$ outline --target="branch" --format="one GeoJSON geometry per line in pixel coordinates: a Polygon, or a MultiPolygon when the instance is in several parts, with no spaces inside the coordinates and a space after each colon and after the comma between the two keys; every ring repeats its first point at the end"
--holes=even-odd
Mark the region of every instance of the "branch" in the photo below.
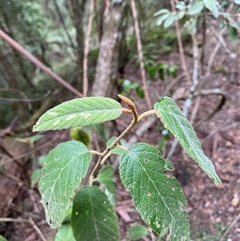
{"type": "Polygon", "coordinates": [[[60,9],[58,5],[57,0],[53,0],[54,6],[55,4],[56,11],[58,15],[60,21],[67,36],[70,44],[73,50],[73,52],[76,48],[68,31],[68,29],[66,25],[60,9]]]}
{"type": "Polygon", "coordinates": [[[152,106],[150,98],[146,81],[146,74],[144,68],[143,55],[142,51],[142,47],[140,35],[140,31],[139,27],[137,10],[135,5],[135,1],[133,0],[131,0],[132,13],[133,15],[134,21],[135,31],[137,42],[138,56],[140,63],[140,68],[142,80],[143,86],[144,91],[147,104],[149,110],[150,109],[152,108],[152,106]]]}
{"type": "Polygon", "coordinates": [[[25,49],[18,43],[10,37],[0,29],[0,37],[6,41],[10,45],[15,49],[22,54],[29,60],[39,68],[45,72],[67,89],[79,97],[83,97],[83,95],[77,90],[64,80],[51,70],[45,65],[30,53],[25,49]]]}
{"type": "Polygon", "coordinates": [[[225,232],[219,241],[223,241],[225,237],[230,230],[235,224],[236,222],[237,224],[237,220],[238,221],[240,217],[240,212],[238,215],[234,220],[229,227],[225,232]]]}
{"type": "Polygon", "coordinates": [[[38,228],[34,222],[31,217],[28,220],[20,218],[15,219],[11,218],[0,218],[0,222],[12,222],[27,223],[31,224],[33,228],[38,234],[42,240],[43,241],[47,241],[47,240],[44,236],[40,229],[38,228]]]}
{"type": "Polygon", "coordinates": [[[83,67],[83,95],[86,96],[87,96],[88,86],[88,80],[87,73],[88,73],[87,69],[88,65],[87,66],[88,60],[89,46],[89,42],[91,31],[92,23],[93,19],[94,7],[94,0],[91,0],[90,4],[90,8],[89,17],[88,23],[86,36],[84,48],[84,52],[83,67]]]}

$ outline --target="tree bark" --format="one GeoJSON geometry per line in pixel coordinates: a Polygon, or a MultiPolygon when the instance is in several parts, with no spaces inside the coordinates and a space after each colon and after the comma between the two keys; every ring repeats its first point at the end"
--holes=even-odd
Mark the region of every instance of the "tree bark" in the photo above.
{"type": "Polygon", "coordinates": [[[97,65],[96,69],[95,80],[92,89],[92,95],[97,96],[105,96],[116,97],[117,91],[116,93],[116,88],[114,88],[117,79],[118,67],[118,46],[122,21],[122,4],[118,3],[111,3],[108,1],[105,7],[103,25],[103,34],[101,38],[100,47],[97,65]]]}
{"type": "MultiPolygon", "coordinates": [[[[83,66],[84,46],[84,29],[83,24],[85,8],[87,1],[88,0],[70,0],[71,4],[70,9],[71,7],[72,15],[71,13],[72,20],[76,30],[77,53],[77,60],[78,64],[77,69],[79,70],[78,79],[78,90],[82,91],[82,84],[83,66]]],[[[68,4],[67,4],[68,6],[70,5],[68,4]]]]}

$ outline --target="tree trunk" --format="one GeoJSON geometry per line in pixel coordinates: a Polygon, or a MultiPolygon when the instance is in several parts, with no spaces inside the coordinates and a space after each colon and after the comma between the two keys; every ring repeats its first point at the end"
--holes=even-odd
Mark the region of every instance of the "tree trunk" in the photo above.
{"type": "Polygon", "coordinates": [[[85,8],[87,1],[88,0],[71,0],[70,3],[72,4],[67,3],[67,0],[66,2],[67,6],[71,9],[72,13],[71,15],[73,23],[75,27],[76,31],[77,53],[77,61],[78,65],[77,68],[79,72],[78,77],[78,90],[82,91],[82,75],[83,71],[82,69],[83,63],[84,43],[84,29],[83,24],[85,8]]]}
{"type": "Polygon", "coordinates": [[[122,21],[122,4],[118,3],[111,3],[107,1],[107,3],[105,7],[103,23],[103,34],[101,38],[100,47],[97,65],[96,69],[95,80],[92,89],[92,95],[97,96],[109,96],[115,98],[117,93],[115,86],[117,78],[118,68],[118,46],[122,21]]]}

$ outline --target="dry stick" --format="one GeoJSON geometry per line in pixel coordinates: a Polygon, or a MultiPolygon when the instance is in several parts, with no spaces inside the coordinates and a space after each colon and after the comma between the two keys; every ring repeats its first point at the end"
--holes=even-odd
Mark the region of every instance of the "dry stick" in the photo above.
{"type": "Polygon", "coordinates": [[[31,107],[30,103],[32,102],[36,102],[41,100],[47,97],[51,92],[50,90],[42,96],[40,97],[30,99],[21,91],[16,89],[10,88],[11,89],[7,89],[3,88],[5,89],[0,89],[0,91],[13,91],[17,92],[23,96],[23,99],[17,98],[10,98],[0,97],[0,101],[17,102],[21,102],[28,103],[30,105],[29,109],[31,109],[31,107]]]}
{"type": "MultiPolygon", "coordinates": [[[[205,73],[204,79],[208,78],[210,76],[212,64],[216,54],[218,51],[221,45],[220,39],[219,42],[218,42],[210,56],[207,67],[206,75],[205,73]]],[[[200,94],[204,94],[202,93],[201,92],[197,98],[197,100],[195,106],[194,106],[190,121],[192,123],[193,123],[197,113],[198,107],[199,109],[200,101],[200,94]]],[[[220,34],[222,37],[222,35],[226,29],[227,28],[225,28],[221,30],[220,34]]],[[[203,92],[203,90],[200,91],[203,92]]],[[[201,120],[200,124],[202,122],[201,120]]],[[[199,125],[198,123],[197,125],[199,125]]]]}
{"type": "MultiPolygon", "coordinates": [[[[29,100],[26,94],[20,90],[13,88],[8,88],[10,89],[4,88],[0,88],[0,91],[3,92],[16,92],[18,93],[23,97],[22,102],[26,101],[28,104],[28,109],[31,110],[31,108],[32,108],[30,103],[27,101],[25,100],[29,100]]],[[[0,97],[0,100],[3,101],[10,101],[14,98],[8,98],[0,97]]],[[[17,101],[20,101],[20,99],[17,99],[17,101]]]]}
{"type": "Polygon", "coordinates": [[[47,241],[47,240],[44,236],[41,231],[36,225],[31,217],[29,219],[29,223],[33,226],[34,230],[35,230],[43,241],[47,241]]]}
{"type": "Polygon", "coordinates": [[[144,68],[143,57],[142,46],[141,42],[140,31],[139,27],[137,10],[135,5],[135,1],[133,0],[131,0],[131,4],[132,12],[134,20],[135,31],[137,42],[138,56],[140,63],[140,67],[141,75],[143,86],[144,91],[147,104],[149,110],[150,108],[151,110],[152,106],[150,98],[146,81],[146,74],[144,68]]]}
{"type": "MultiPolygon", "coordinates": [[[[209,77],[211,73],[211,69],[213,62],[214,59],[216,54],[221,46],[221,44],[220,39],[219,41],[215,47],[211,55],[210,56],[208,63],[207,69],[206,73],[205,78],[209,77]]],[[[224,28],[220,31],[220,35],[222,36],[227,28],[226,27],[224,28]]]]}
{"type": "Polygon", "coordinates": [[[54,6],[55,4],[56,11],[58,15],[60,21],[66,34],[68,38],[68,40],[73,50],[73,52],[76,48],[76,47],[73,42],[68,30],[67,26],[66,26],[64,18],[58,5],[57,0],[53,0],[54,6]]]}
{"type": "Polygon", "coordinates": [[[240,218],[240,212],[238,215],[233,221],[229,227],[225,232],[219,241],[223,241],[225,237],[230,230],[240,218]]]}
{"type": "Polygon", "coordinates": [[[87,96],[88,86],[88,79],[87,75],[88,71],[87,68],[89,48],[89,43],[91,31],[93,18],[94,8],[94,0],[91,0],[90,4],[90,8],[89,17],[88,23],[86,36],[84,50],[83,68],[83,95],[86,96],[87,96]]]}
{"type": "MultiPolygon", "coordinates": [[[[187,68],[185,60],[183,46],[181,36],[179,22],[178,20],[175,20],[175,24],[176,30],[177,38],[179,49],[180,55],[182,66],[182,68],[183,70],[188,83],[190,84],[191,83],[191,79],[188,71],[187,68]]],[[[174,0],[169,1],[171,2],[172,11],[175,12],[176,12],[176,10],[174,0]]]]}
{"type": "Polygon", "coordinates": [[[0,37],[6,41],[8,43],[15,49],[22,54],[39,68],[45,72],[57,81],[63,86],[76,95],[76,96],[81,97],[83,96],[82,93],[81,93],[64,80],[51,70],[45,65],[30,53],[19,44],[0,29],[0,37]]]}
{"type": "Polygon", "coordinates": [[[0,218],[0,222],[12,222],[27,223],[31,224],[35,231],[39,234],[40,238],[44,241],[48,241],[47,240],[44,236],[41,231],[36,225],[32,219],[31,216],[28,220],[20,218],[15,219],[11,218],[0,218]]]}

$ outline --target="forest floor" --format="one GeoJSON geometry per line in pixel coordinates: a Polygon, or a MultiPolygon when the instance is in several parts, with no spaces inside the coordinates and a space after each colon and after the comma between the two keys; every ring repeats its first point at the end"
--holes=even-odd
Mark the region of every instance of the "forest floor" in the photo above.
{"type": "MultiPolygon", "coordinates": [[[[170,159],[175,168],[174,174],[181,184],[187,199],[187,205],[186,209],[190,219],[192,240],[207,241],[218,241],[240,213],[240,62],[239,46],[235,43],[228,46],[227,51],[222,45],[214,58],[211,74],[203,84],[202,89],[219,89],[224,93],[225,99],[223,104],[213,115],[209,116],[223,99],[220,95],[215,94],[207,95],[201,95],[193,125],[202,144],[204,151],[213,162],[217,172],[222,181],[221,185],[215,186],[197,165],[197,164],[184,155],[181,148],[177,146],[170,159]]],[[[48,240],[52,240],[55,231],[51,230],[47,224],[37,188],[30,188],[30,175],[37,166],[36,162],[29,162],[29,159],[36,159],[49,151],[59,143],[70,138],[68,131],[47,132],[34,146],[14,141],[10,137],[4,138],[3,143],[7,150],[15,158],[10,158],[5,154],[0,155],[4,162],[8,159],[8,164],[4,164],[5,172],[1,172],[1,181],[0,186],[1,201],[0,214],[7,222],[0,223],[0,233],[11,241],[29,241],[44,240],[41,234],[48,240]]],[[[129,227],[136,223],[143,223],[131,200],[130,194],[126,191],[121,183],[116,168],[116,174],[118,194],[118,202],[116,209],[118,216],[122,241],[126,237],[129,227]]],[[[177,81],[170,78],[164,81],[159,80],[153,81],[149,84],[149,90],[152,102],[155,103],[159,97],[169,89],[173,91],[176,102],[182,108],[188,90],[190,86],[182,75],[179,69],[177,81]]],[[[156,121],[153,126],[147,129],[142,136],[138,137],[138,141],[147,142],[158,147],[162,132],[157,127],[161,124],[156,121]]],[[[227,232],[224,241],[240,241],[240,219],[227,232]]],[[[181,66],[179,53],[172,53],[161,57],[159,61],[181,66]]],[[[138,68],[131,65],[126,70],[124,77],[133,81],[141,80],[138,68]]],[[[216,38],[209,36],[205,49],[205,61],[207,62],[216,44],[216,38]]],[[[145,101],[136,97],[134,101],[140,113],[147,109],[145,101]]],[[[119,118],[119,130],[128,125],[130,120],[124,116],[119,118]]],[[[194,107],[197,102],[197,98],[193,98],[193,103],[189,111],[188,118],[191,119],[194,107]]],[[[173,142],[173,138],[168,143],[163,153],[166,157],[173,142]]],[[[188,70],[192,71],[192,57],[186,57],[188,70]]],[[[154,235],[150,230],[149,235],[141,240],[153,240],[154,235]]],[[[117,161],[111,158],[110,162],[117,161]]]]}

